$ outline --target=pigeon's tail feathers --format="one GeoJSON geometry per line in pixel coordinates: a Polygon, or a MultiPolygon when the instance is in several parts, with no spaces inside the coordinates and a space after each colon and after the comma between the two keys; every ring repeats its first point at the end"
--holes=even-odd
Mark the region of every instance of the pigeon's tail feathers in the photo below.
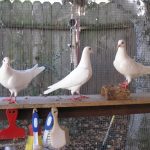
{"type": "Polygon", "coordinates": [[[45,68],[44,66],[40,67],[39,68],[37,63],[32,69],[33,69],[33,77],[35,77],[42,72],[45,68]]]}
{"type": "Polygon", "coordinates": [[[54,86],[52,86],[48,87],[48,88],[45,92],[44,90],[44,94],[48,94],[58,89],[56,86],[52,87],[54,86]]]}
{"type": "Polygon", "coordinates": [[[35,66],[31,69],[36,69],[38,66],[38,64],[34,65],[35,66]]]}
{"type": "Polygon", "coordinates": [[[44,90],[44,94],[47,94],[52,92],[58,89],[65,88],[64,84],[64,80],[61,80],[56,83],[52,85],[51,84],[45,92],[44,90]]]}

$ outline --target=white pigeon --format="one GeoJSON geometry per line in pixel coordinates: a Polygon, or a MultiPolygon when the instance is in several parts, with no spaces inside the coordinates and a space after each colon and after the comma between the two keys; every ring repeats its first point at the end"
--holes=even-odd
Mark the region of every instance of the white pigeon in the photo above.
{"type": "Polygon", "coordinates": [[[48,90],[44,91],[44,94],[47,94],[52,92],[58,89],[66,89],[70,90],[72,95],[76,94],[74,93],[80,94],[79,89],[80,91],[80,87],[88,81],[92,76],[92,68],[90,58],[90,54],[94,52],[93,51],[90,47],[85,47],[83,50],[82,54],[81,59],[77,67],[64,78],[58,82],[48,87],[48,90]]]}
{"type": "Polygon", "coordinates": [[[2,62],[2,65],[0,69],[0,82],[5,88],[9,89],[10,93],[11,93],[10,97],[10,101],[13,96],[15,97],[15,101],[16,103],[16,98],[18,94],[18,92],[26,88],[34,77],[35,77],[45,69],[45,67],[41,66],[43,67],[38,67],[37,63],[33,68],[25,70],[17,70],[13,69],[10,65],[10,59],[7,57],[5,57],[2,62]]]}
{"type": "Polygon", "coordinates": [[[122,87],[123,86],[126,88],[128,85],[132,80],[133,79],[143,75],[150,74],[150,68],[149,66],[145,66],[139,63],[138,63],[133,59],[129,57],[126,51],[126,44],[124,40],[119,40],[118,43],[117,47],[118,47],[114,62],[113,63],[114,66],[117,71],[123,75],[126,79],[127,80],[123,83],[122,87]]]}

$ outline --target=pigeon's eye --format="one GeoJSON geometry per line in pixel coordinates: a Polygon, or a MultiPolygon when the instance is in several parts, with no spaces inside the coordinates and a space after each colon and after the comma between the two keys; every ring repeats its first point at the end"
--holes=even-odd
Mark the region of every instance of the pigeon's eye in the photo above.
{"type": "Polygon", "coordinates": [[[91,51],[91,48],[88,49],[91,51]]]}
{"type": "Polygon", "coordinates": [[[122,44],[124,44],[123,40],[121,43],[122,44]]]}

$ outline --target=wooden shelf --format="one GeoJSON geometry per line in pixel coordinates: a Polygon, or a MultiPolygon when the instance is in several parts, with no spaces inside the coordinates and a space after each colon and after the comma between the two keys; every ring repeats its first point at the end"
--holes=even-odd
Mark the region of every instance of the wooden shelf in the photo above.
{"type": "MultiPolygon", "coordinates": [[[[109,101],[107,100],[103,97],[99,95],[86,95],[90,98],[84,99],[81,101],[73,101],[68,99],[73,98],[70,96],[46,96],[48,97],[40,96],[39,96],[17,97],[17,103],[19,104],[7,104],[9,103],[3,101],[3,97],[0,98],[0,109],[8,109],[15,108],[19,109],[19,117],[20,119],[31,118],[33,108],[37,108],[39,113],[40,117],[46,117],[51,107],[58,107],[59,109],[59,116],[62,117],[77,117],[88,116],[107,115],[111,115],[116,114],[120,115],[144,113],[150,113],[150,94],[146,93],[141,93],[143,94],[131,94],[131,96],[129,100],[113,100],[109,101]]],[[[0,112],[1,115],[0,120],[5,118],[3,114],[1,113],[0,112]]]]}

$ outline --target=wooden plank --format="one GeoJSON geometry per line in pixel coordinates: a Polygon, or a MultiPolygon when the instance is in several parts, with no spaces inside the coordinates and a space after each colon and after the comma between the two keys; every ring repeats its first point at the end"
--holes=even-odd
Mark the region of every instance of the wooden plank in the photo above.
{"type": "Polygon", "coordinates": [[[52,10],[51,14],[52,18],[52,24],[54,25],[55,24],[59,25],[58,19],[61,13],[60,14],[61,8],[62,5],[59,3],[55,2],[52,6],[52,10]],[[59,11],[58,12],[58,10],[59,10],[59,11]]]}
{"type": "Polygon", "coordinates": [[[33,14],[33,25],[34,23],[37,24],[39,27],[39,25],[43,25],[43,8],[41,2],[37,1],[36,0],[33,4],[33,10],[32,8],[33,14]]]}
{"type": "Polygon", "coordinates": [[[16,69],[21,69],[24,62],[23,61],[25,51],[24,53],[23,48],[23,32],[22,30],[14,29],[12,30],[11,31],[12,44],[11,47],[12,49],[10,55],[11,53],[11,59],[15,62],[11,65],[16,69]]]}
{"type": "Polygon", "coordinates": [[[0,2],[0,20],[1,18],[0,25],[0,60],[2,60],[3,56],[3,30],[2,25],[3,27],[2,16],[2,2],[0,2]]]}
{"type": "MultiPolygon", "coordinates": [[[[51,55],[52,61],[52,66],[54,67],[54,71],[52,73],[52,79],[53,83],[54,83],[63,78],[68,74],[69,74],[71,70],[69,69],[71,69],[70,64],[70,53],[69,49],[67,45],[69,41],[69,32],[59,31],[54,31],[50,32],[52,33],[52,52],[53,54],[51,55]]],[[[66,94],[65,90],[63,90],[61,94],[59,92],[60,96],[62,94],[66,94]]]]}
{"type": "Polygon", "coordinates": [[[0,109],[5,109],[16,108],[20,109],[35,108],[42,108],[61,107],[78,107],[97,106],[116,106],[127,105],[125,106],[132,105],[137,105],[150,104],[150,94],[145,93],[144,95],[142,94],[132,94],[128,100],[110,100],[112,101],[106,100],[107,99],[100,95],[86,95],[89,97],[80,101],[75,101],[69,100],[73,97],[71,96],[33,96],[17,97],[17,104],[12,104],[8,105],[8,103],[4,101],[3,102],[4,97],[0,97],[0,109]]]}
{"type": "Polygon", "coordinates": [[[32,3],[29,1],[25,1],[21,4],[23,5],[22,8],[22,23],[23,21],[22,26],[23,24],[24,28],[30,26],[32,26],[32,16],[33,18],[32,13],[32,3]]]}
{"type": "Polygon", "coordinates": [[[23,32],[23,36],[22,34],[23,38],[22,36],[23,40],[22,38],[23,44],[24,57],[22,59],[23,65],[22,63],[23,68],[27,68],[31,67],[32,61],[32,31],[27,29],[24,29],[23,32]]]}
{"type": "Polygon", "coordinates": [[[61,10],[59,10],[59,14],[61,14],[57,17],[59,24],[68,26],[70,18],[71,18],[71,5],[68,1],[67,4],[66,2],[64,6],[63,4],[61,10]]]}
{"type": "Polygon", "coordinates": [[[69,19],[70,21],[71,15],[71,5],[68,3],[64,4],[66,5],[62,5],[58,2],[55,2],[52,6],[52,23],[50,24],[55,25],[63,25],[67,26],[68,24],[69,19]]]}
{"type": "Polygon", "coordinates": [[[11,6],[12,8],[11,3],[10,1],[1,1],[2,7],[1,5],[2,13],[2,21],[4,25],[7,24],[9,24],[10,26],[11,20],[11,6]]]}
{"type": "MultiPolygon", "coordinates": [[[[149,113],[150,111],[150,104],[142,104],[138,105],[133,105],[123,106],[125,105],[119,106],[96,106],[78,107],[66,107],[68,108],[63,107],[59,107],[59,116],[60,118],[75,117],[100,116],[104,116],[121,115],[137,114],[144,113],[149,113]]],[[[20,109],[19,112],[19,119],[31,119],[32,111],[34,110],[30,109],[20,109]]],[[[49,108],[43,109],[42,108],[38,109],[38,110],[40,118],[46,118],[48,113],[51,111],[51,108],[49,108]]]]}
{"type": "Polygon", "coordinates": [[[32,52],[33,64],[37,64],[39,60],[40,56],[40,52],[42,51],[42,31],[38,30],[34,30],[33,32],[32,30],[32,52]]]}
{"type": "Polygon", "coordinates": [[[11,26],[12,24],[16,25],[14,24],[22,25],[22,18],[23,14],[22,9],[23,9],[22,6],[22,2],[18,1],[14,1],[12,4],[11,17],[11,26]]]}
{"type": "Polygon", "coordinates": [[[52,21],[52,8],[51,3],[47,2],[44,2],[43,5],[43,21],[44,25],[43,28],[45,25],[49,25],[47,24],[51,25],[52,21]]]}
{"type": "Polygon", "coordinates": [[[97,24],[97,21],[100,20],[101,22],[105,22],[106,24],[106,22],[102,20],[106,20],[105,17],[106,19],[105,15],[106,17],[106,10],[104,6],[103,11],[103,12],[100,16],[99,14],[99,5],[98,5],[95,3],[93,3],[93,6],[88,6],[85,11],[85,15],[81,15],[81,21],[80,19],[81,25],[83,23],[84,24],[93,25],[97,24]],[[103,16],[101,19],[100,17],[102,14],[103,16]]]}
{"type": "MultiPolygon", "coordinates": [[[[107,20],[106,18],[106,23],[109,23],[107,24],[114,22],[114,23],[119,21],[119,22],[123,21],[121,22],[125,21],[129,21],[131,16],[132,15],[128,13],[130,12],[126,12],[126,13],[121,10],[117,7],[117,4],[113,3],[108,3],[110,4],[106,5],[106,9],[105,9],[107,13],[106,12],[107,15],[106,16],[107,20]]],[[[103,11],[103,7],[101,7],[102,9],[103,11]]]]}
{"type": "MultiPolygon", "coordinates": [[[[29,20],[33,19],[33,23],[37,23],[36,26],[41,26],[47,22],[47,18],[45,21],[45,17],[48,15],[49,17],[52,16],[52,18],[49,18],[48,22],[52,25],[63,25],[67,26],[71,16],[71,7],[70,3],[66,3],[65,5],[61,5],[60,3],[55,3],[52,5],[50,3],[46,2],[42,4],[38,1],[34,2],[33,4],[29,2],[26,1],[22,3],[18,1],[13,1],[15,2],[11,3],[9,1],[5,1],[3,2],[2,3],[3,7],[2,8],[2,19],[4,22],[9,24],[10,22],[18,25],[19,26],[23,24],[28,26],[28,20],[29,20]],[[49,12],[49,8],[50,8],[50,13],[46,14],[45,13],[45,12],[49,12]],[[32,8],[33,16],[30,14],[32,8]],[[11,15],[12,17],[14,19],[11,19],[11,15]],[[53,6],[52,7],[52,9],[49,7],[53,6]]],[[[129,21],[130,19],[130,14],[126,12],[127,13],[123,13],[120,9],[118,9],[116,4],[115,3],[111,3],[108,5],[103,5],[105,6],[97,5],[96,3],[87,7],[85,10],[85,15],[81,17],[81,24],[87,25],[88,24],[93,25],[101,23],[103,24],[121,22],[129,21]]],[[[73,10],[75,15],[76,14],[77,16],[77,11],[73,10]]]]}
{"type": "Polygon", "coordinates": [[[49,31],[45,30],[47,31],[43,31],[43,50],[45,54],[44,54],[42,63],[43,63],[46,68],[43,75],[44,75],[44,80],[42,81],[43,91],[51,84],[52,84],[52,73],[54,70],[53,71],[52,60],[53,56],[52,51],[52,33],[53,32],[49,31]]]}
{"type": "MultiPolygon", "coordinates": [[[[32,47],[32,30],[24,29],[23,32],[22,39],[23,37],[22,43],[23,41],[23,51],[22,53],[24,54],[21,59],[22,62],[20,70],[21,69],[25,69],[33,67],[32,47]]],[[[33,82],[35,81],[31,82],[29,86],[26,89],[19,92],[20,95],[32,95],[34,92],[35,87],[33,86],[33,82]]]]}
{"type": "MultiPolygon", "coordinates": [[[[81,101],[75,101],[67,100],[71,98],[71,96],[60,96],[36,97],[30,96],[32,97],[17,97],[17,100],[18,104],[12,104],[8,105],[7,103],[2,101],[2,96],[0,99],[0,108],[1,110],[15,108],[19,109],[19,117],[20,119],[27,118],[27,119],[31,118],[32,110],[33,108],[37,108],[39,110],[39,114],[41,118],[46,117],[52,106],[53,107],[58,107],[60,112],[60,117],[79,117],[84,116],[111,115],[115,114],[120,115],[132,114],[143,113],[150,113],[150,94],[145,93],[141,94],[132,94],[129,100],[115,100],[109,101],[107,100],[103,97],[99,95],[88,95],[89,98],[81,101]]],[[[2,112],[1,115],[1,120],[5,118],[2,112]]]]}
{"type": "MultiPolygon", "coordinates": [[[[44,62],[42,62],[43,58],[44,54],[45,56],[43,49],[43,44],[44,46],[43,39],[43,30],[33,30],[32,33],[32,47],[31,51],[32,55],[32,63],[33,65],[38,64],[39,64],[39,66],[43,64],[40,64],[44,62]]],[[[38,95],[44,90],[41,90],[42,87],[41,86],[43,81],[42,76],[44,75],[40,74],[32,81],[32,88],[30,85],[30,89],[32,93],[31,95],[38,95]]]]}

